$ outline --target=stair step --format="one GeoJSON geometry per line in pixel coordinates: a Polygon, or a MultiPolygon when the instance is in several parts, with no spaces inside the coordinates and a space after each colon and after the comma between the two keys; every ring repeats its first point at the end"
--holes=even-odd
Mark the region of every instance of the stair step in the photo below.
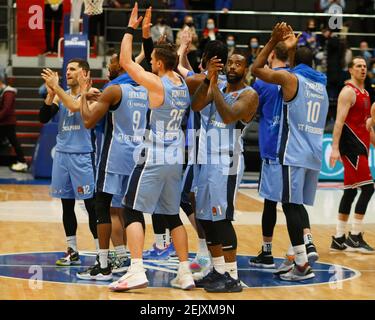
{"type": "Polygon", "coordinates": [[[40,133],[30,132],[17,132],[16,134],[17,138],[23,139],[21,138],[27,139],[31,139],[35,140],[35,139],[39,138],[40,133]]]}
{"type": "Polygon", "coordinates": [[[19,120],[21,121],[17,121],[16,124],[17,127],[35,127],[39,128],[43,126],[43,124],[38,121],[33,121],[19,120]]]}
{"type": "Polygon", "coordinates": [[[45,101],[41,98],[18,98],[17,96],[15,104],[16,109],[29,109],[33,110],[37,109],[39,110],[43,105],[43,101],[45,101]]]}

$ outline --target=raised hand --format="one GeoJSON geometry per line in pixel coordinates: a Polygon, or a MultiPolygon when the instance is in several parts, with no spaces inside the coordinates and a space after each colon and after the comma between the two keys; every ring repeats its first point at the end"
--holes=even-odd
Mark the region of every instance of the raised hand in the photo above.
{"type": "Polygon", "coordinates": [[[303,33],[300,33],[296,36],[291,26],[289,25],[288,24],[286,30],[285,28],[286,33],[284,36],[284,42],[288,50],[295,48],[297,46],[298,42],[299,39],[302,34],[303,33]]]}
{"type": "Polygon", "coordinates": [[[57,72],[55,72],[48,68],[45,69],[44,68],[41,74],[41,75],[45,82],[48,90],[48,87],[53,90],[54,87],[59,85],[59,77],[57,72]]]}
{"type": "Polygon", "coordinates": [[[285,36],[288,32],[287,26],[285,22],[280,22],[282,23],[277,23],[274,27],[271,36],[271,41],[272,41],[276,43],[283,41],[285,36]]]}
{"type": "Polygon", "coordinates": [[[221,64],[221,59],[217,58],[217,56],[215,56],[211,58],[207,64],[207,78],[211,81],[213,77],[217,76],[218,73],[222,70],[224,66],[222,62],[221,64]]]}
{"type": "Polygon", "coordinates": [[[82,69],[78,76],[78,81],[80,88],[81,94],[87,93],[91,87],[92,85],[92,81],[90,77],[90,71],[87,72],[87,73],[83,70],[82,69]]]}
{"type": "Polygon", "coordinates": [[[137,29],[139,25],[143,18],[142,16],[138,17],[138,3],[136,2],[132,10],[130,18],[129,17],[128,27],[130,27],[134,29],[137,29]]]}
{"type": "Polygon", "coordinates": [[[151,37],[151,28],[152,24],[151,21],[151,17],[152,7],[150,6],[146,11],[145,16],[142,23],[142,37],[146,39],[151,37]]]}
{"type": "Polygon", "coordinates": [[[192,35],[190,31],[189,32],[190,28],[188,26],[184,26],[186,27],[181,31],[181,46],[183,46],[184,50],[184,51],[188,52],[192,41],[192,35]]]}
{"type": "Polygon", "coordinates": [[[160,36],[156,43],[158,45],[167,43],[167,36],[164,34],[160,36]]]}

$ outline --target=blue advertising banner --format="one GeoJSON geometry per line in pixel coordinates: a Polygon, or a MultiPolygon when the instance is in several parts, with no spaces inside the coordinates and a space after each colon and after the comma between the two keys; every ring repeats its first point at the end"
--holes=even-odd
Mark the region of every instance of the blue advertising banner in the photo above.
{"type": "MultiPolygon", "coordinates": [[[[319,180],[339,180],[343,181],[344,177],[344,169],[342,164],[339,160],[336,164],[334,168],[330,168],[329,164],[329,160],[331,152],[332,146],[332,134],[325,134],[323,138],[323,153],[322,166],[319,178],[319,180]]],[[[369,164],[371,172],[373,177],[375,177],[375,150],[372,145],[370,147],[369,164]]]]}

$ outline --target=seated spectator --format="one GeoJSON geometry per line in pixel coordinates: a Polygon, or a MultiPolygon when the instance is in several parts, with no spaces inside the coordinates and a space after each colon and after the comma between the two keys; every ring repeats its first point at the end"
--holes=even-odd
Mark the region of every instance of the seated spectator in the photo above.
{"type": "Polygon", "coordinates": [[[17,139],[16,134],[16,127],[15,104],[15,98],[17,91],[16,89],[12,87],[5,84],[5,72],[0,70],[0,140],[7,138],[10,143],[14,148],[16,153],[17,159],[17,163],[11,165],[11,170],[18,172],[26,172],[28,168],[22,149],[17,139]]]}
{"type": "Polygon", "coordinates": [[[174,43],[173,31],[169,25],[168,26],[166,20],[163,16],[159,16],[157,19],[157,23],[151,28],[151,36],[154,43],[156,43],[162,36],[166,36],[166,40],[171,43],[174,43]]]}
{"type": "Polygon", "coordinates": [[[368,70],[368,76],[369,84],[368,89],[372,103],[373,102],[375,101],[375,61],[374,61],[370,64],[370,68],[368,70]]]}
{"type": "Polygon", "coordinates": [[[179,47],[181,43],[181,35],[183,30],[187,25],[189,28],[189,32],[191,33],[192,41],[190,46],[190,50],[188,54],[188,59],[191,65],[195,72],[199,72],[199,63],[198,56],[199,58],[198,49],[199,44],[198,37],[194,24],[194,21],[192,16],[190,15],[186,15],[184,19],[184,24],[180,30],[178,32],[176,36],[176,45],[179,47]]]}
{"type": "Polygon", "coordinates": [[[226,36],[226,42],[228,49],[228,57],[233,54],[234,51],[236,47],[236,43],[235,36],[231,34],[230,34],[226,36]]]}
{"type": "Polygon", "coordinates": [[[333,5],[338,6],[340,6],[343,11],[345,10],[345,6],[346,6],[345,0],[320,0],[320,7],[323,12],[328,13],[330,9],[333,5]]]}
{"type": "Polygon", "coordinates": [[[219,32],[218,28],[216,28],[214,19],[212,18],[208,18],[206,26],[202,33],[199,46],[199,47],[202,53],[206,45],[209,41],[220,40],[222,40],[222,37],[219,32]]]}
{"type": "Polygon", "coordinates": [[[360,44],[360,55],[364,58],[366,62],[368,67],[369,67],[371,59],[372,59],[372,55],[369,50],[369,47],[367,41],[361,41],[360,44]]]}
{"type": "Polygon", "coordinates": [[[261,50],[259,43],[259,38],[255,36],[253,36],[252,38],[251,36],[248,46],[248,61],[250,67],[254,61],[261,50]]]}
{"type": "Polygon", "coordinates": [[[318,47],[316,35],[316,27],[315,20],[313,19],[309,19],[306,26],[306,30],[302,32],[302,34],[299,39],[298,44],[298,46],[305,46],[309,48],[310,48],[314,55],[317,53],[318,47]]]}

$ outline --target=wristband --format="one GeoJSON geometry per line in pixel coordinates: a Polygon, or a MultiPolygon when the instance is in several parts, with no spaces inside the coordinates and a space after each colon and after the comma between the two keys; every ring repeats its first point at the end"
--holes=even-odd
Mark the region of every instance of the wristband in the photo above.
{"type": "Polygon", "coordinates": [[[210,80],[206,77],[205,78],[203,81],[206,85],[209,85],[210,84],[210,80]]]}
{"type": "Polygon", "coordinates": [[[131,27],[128,26],[125,30],[125,34],[129,34],[134,35],[134,33],[135,29],[131,27]]]}

